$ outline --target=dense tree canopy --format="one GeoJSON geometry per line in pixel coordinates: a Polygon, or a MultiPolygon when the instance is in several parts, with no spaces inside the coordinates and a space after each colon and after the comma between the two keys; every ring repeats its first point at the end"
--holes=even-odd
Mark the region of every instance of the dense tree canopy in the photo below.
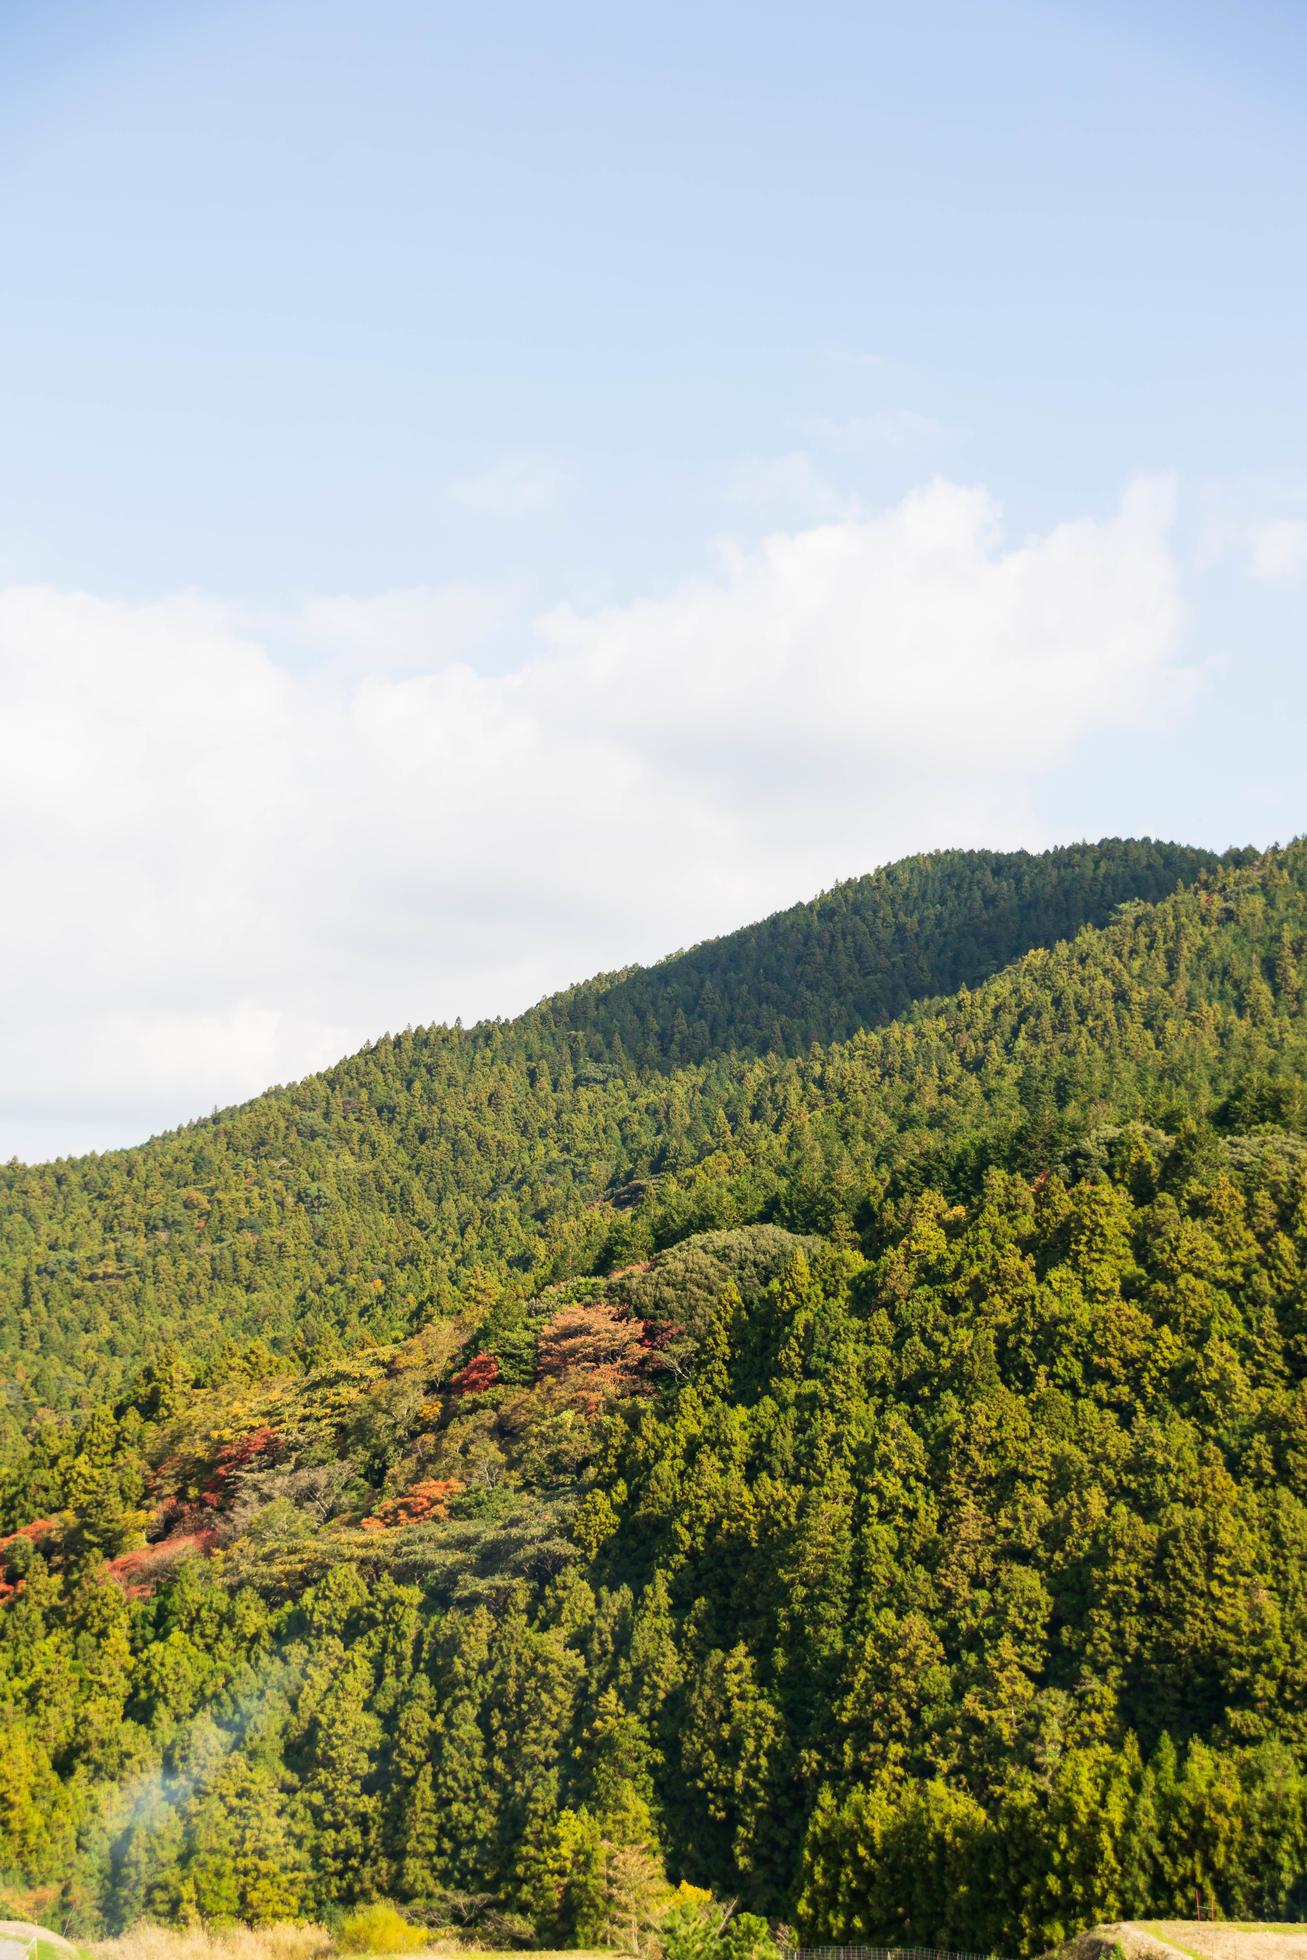
{"type": "MultiPolygon", "coordinates": [[[[629,1940],[669,1881],[703,1887],[820,1938],[1038,1950],[1085,1922],[1186,1908],[1197,1890],[1231,1915],[1297,1915],[1307,1893],[1307,848],[1211,866],[1170,895],[1120,896],[1123,863],[1168,885],[1196,867],[1149,845],[990,863],[998,888],[1044,893],[1043,920],[1102,920],[1003,963],[988,940],[949,999],[914,969],[908,1001],[867,981],[854,1033],[839,961],[832,1002],[802,1004],[772,1048],[742,1005],[739,1042],[685,1012],[674,962],[608,990],[668,983],[681,1051],[658,1056],[555,1002],[518,1025],[390,1039],[336,1072],[130,1154],[7,1174],[5,1267],[21,1279],[3,1325],[21,1372],[0,1492],[0,1874],[57,1890],[87,1928],[151,1913],[266,1919],[391,1896],[414,1914],[550,1943],[629,1940]],[[141,1326],[121,1328],[110,1300],[136,1302],[141,1326]]],[[[940,897],[933,972],[954,978],[985,877],[961,856],[890,887],[940,897]]],[[[854,930],[857,886],[784,923],[804,973],[828,906],[854,930]]],[[[748,992],[748,962],[732,952],[713,981],[720,1000],[748,992]]]]}

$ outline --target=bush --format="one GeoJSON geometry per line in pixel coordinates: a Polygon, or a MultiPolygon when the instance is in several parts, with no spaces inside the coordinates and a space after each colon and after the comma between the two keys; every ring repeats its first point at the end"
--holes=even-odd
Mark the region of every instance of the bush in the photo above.
{"type": "Polygon", "coordinates": [[[354,1954],[383,1955],[411,1954],[423,1950],[428,1944],[428,1932],[406,1921],[394,1907],[386,1903],[375,1903],[360,1908],[346,1916],[342,1923],[338,1943],[342,1952],[354,1954]]]}
{"type": "Polygon", "coordinates": [[[735,1913],[733,1905],[719,1906],[708,1893],[684,1884],[676,1892],[659,1928],[664,1960],[781,1960],[766,1921],[752,1913],[735,1913]]]}

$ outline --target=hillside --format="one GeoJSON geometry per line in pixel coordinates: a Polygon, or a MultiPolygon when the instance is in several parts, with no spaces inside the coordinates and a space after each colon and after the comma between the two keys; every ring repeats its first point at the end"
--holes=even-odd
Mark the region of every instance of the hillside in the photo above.
{"type": "Polygon", "coordinates": [[[21,1407],[58,1406],[116,1389],[160,1341],[177,1340],[197,1362],[255,1338],[281,1352],[325,1351],[368,1335],[391,1339],[487,1290],[531,1291],[554,1277],[597,1269],[650,1185],[710,1152],[728,1123],[746,1121],[757,1088],[775,1082],[774,1060],[853,1033],[1110,917],[1119,904],[1154,900],[1217,865],[1211,854],[1171,845],[1110,840],[1043,854],[949,853],[907,861],[654,968],[574,989],[513,1022],[390,1035],[335,1069],[130,1151],[42,1167],[0,1167],[0,1367],[21,1407]]]}
{"type": "Polygon", "coordinates": [[[853,986],[840,959],[824,1006],[809,978],[886,901],[851,887],[758,929],[757,972],[802,973],[777,1050],[760,1052],[754,1003],[777,1004],[734,940],[540,1008],[521,1023],[391,1038],[327,1076],[117,1157],[9,1174],[6,1266],[24,1275],[6,1333],[51,1349],[61,1396],[102,1366],[117,1386],[95,1409],[15,1420],[0,1498],[0,1875],[91,1933],[138,1917],[311,1916],[380,1891],[430,1922],[547,1944],[622,1942],[656,1916],[669,1878],[796,1922],[804,1938],[1038,1952],[1102,1921],[1176,1918],[1199,1892],[1230,1916],[1297,1916],[1307,1891],[1307,847],[1224,863],[1155,898],[1118,898],[1125,846],[1023,863],[1045,923],[1097,907],[1102,921],[994,966],[992,942],[964,962],[993,862],[923,860],[894,889],[970,893],[910,976],[857,995],[871,1024],[835,1041],[853,986]],[[694,1055],[629,1054],[632,999],[660,1001],[694,1055]],[[746,1033],[682,1004],[711,981],[746,1033]],[[944,999],[934,978],[975,974],[944,999]]]}

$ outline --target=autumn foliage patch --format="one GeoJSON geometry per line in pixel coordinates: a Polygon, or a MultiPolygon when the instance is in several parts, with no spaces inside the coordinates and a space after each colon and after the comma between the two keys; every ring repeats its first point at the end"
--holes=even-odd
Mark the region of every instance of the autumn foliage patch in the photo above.
{"type": "Polygon", "coordinates": [[[380,1531],[400,1528],[414,1523],[440,1521],[448,1516],[449,1501],[463,1487],[460,1479],[427,1479],[413,1485],[401,1495],[384,1501],[377,1508],[377,1512],[361,1519],[361,1528],[370,1531],[380,1531]]]}
{"type": "Polygon", "coordinates": [[[199,1500],[210,1509],[221,1509],[228,1498],[233,1478],[257,1460],[264,1461],[275,1458],[280,1438],[266,1424],[224,1445],[215,1461],[199,1500]]]}
{"type": "Polygon", "coordinates": [[[495,1385],[500,1377],[499,1360],[491,1353],[483,1352],[476,1355],[451,1377],[451,1387],[454,1392],[461,1394],[481,1393],[495,1385]]]}

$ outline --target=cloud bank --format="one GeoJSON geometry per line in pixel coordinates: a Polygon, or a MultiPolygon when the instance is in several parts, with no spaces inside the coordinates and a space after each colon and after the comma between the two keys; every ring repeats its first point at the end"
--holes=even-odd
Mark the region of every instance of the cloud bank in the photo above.
{"type": "Polygon", "coordinates": [[[725,550],[712,575],[664,596],[590,614],[562,607],[520,626],[520,658],[479,673],[471,649],[504,622],[507,601],[472,586],[313,601],[275,630],[193,597],[135,606],[39,587],[0,589],[0,885],[12,930],[0,1014],[0,1152],[34,1157],[122,1143],[324,1064],[379,1032],[411,1022],[514,1011],[566,981],[720,931],[902,853],[946,844],[1040,842],[1032,798],[1043,776],[1092,732],[1170,715],[1193,682],[1179,658],[1181,610],[1166,485],[1136,484],[1113,516],[1010,544],[985,493],[938,482],[887,511],[773,535],[755,550],[725,550]]]}

